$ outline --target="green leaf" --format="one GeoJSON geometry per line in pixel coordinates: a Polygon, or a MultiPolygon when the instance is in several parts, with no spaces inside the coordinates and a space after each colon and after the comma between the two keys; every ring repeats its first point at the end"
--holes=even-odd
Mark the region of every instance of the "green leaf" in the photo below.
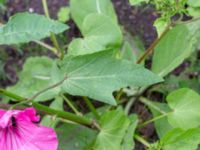
{"type": "Polygon", "coordinates": [[[174,69],[183,62],[183,60],[189,56],[194,50],[197,43],[197,41],[200,35],[199,33],[200,25],[200,21],[196,21],[191,23],[178,25],[169,31],[168,32],[161,40],[157,46],[156,46],[153,58],[152,71],[163,77],[166,75],[174,69]]]}
{"type": "MultiPolygon", "coordinates": [[[[49,126],[50,127],[55,128],[59,121],[59,120],[55,118],[56,119],[52,119],[52,116],[47,115],[43,117],[41,122],[39,123],[45,126],[49,126]]],[[[54,109],[63,111],[63,101],[62,97],[58,96],[57,96],[50,105],[49,107],[51,108],[55,108],[54,109]]]]}
{"type": "Polygon", "coordinates": [[[165,18],[160,18],[156,19],[156,21],[154,23],[154,25],[156,28],[158,35],[159,36],[163,33],[167,26],[169,24],[167,19],[165,18]]]}
{"type": "Polygon", "coordinates": [[[122,150],[134,150],[135,145],[134,144],[133,138],[135,131],[136,128],[138,123],[138,117],[136,115],[132,115],[130,117],[129,116],[130,124],[128,128],[127,129],[126,133],[122,142],[122,150]]]}
{"type": "Polygon", "coordinates": [[[95,139],[97,132],[88,128],[78,125],[68,124],[64,124],[56,129],[56,131],[58,136],[59,144],[58,150],[84,150],[84,149],[87,145],[91,144],[91,142],[95,139]]]}
{"type": "Polygon", "coordinates": [[[121,60],[110,56],[110,52],[106,51],[105,52],[97,53],[90,55],[81,56],[77,57],[66,57],[60,64],[60,68],[67,78],[63,85],[63,90],[72,95],[87,96],[94,99],[107,103],[114,105],[116,104],[115,100],[112,94],[114,90],[115,91],[121,88],[129,86],[134,86],[134,87],[150,85],[162,81],[162,79],[141,66],[125,60],[121,60]]]}
{"type": "Polygon", "coordinates": [[[150,1],[148,0],[129,0],[129,2],[132,6],[142,4],[140,3],[144,2],[148,3],[150,1]]]}
{"type": "Polygon", "coordinates": [[[200,15],[200,7],[194,7],[196,8],[191,7],[190,6],[187,10],[190,16],[197,17],[199,17],[200,15]]]}
{"type": "MultiPolygon", "coordinates": [[[[53,80],[52,79],[51,75],[54,70],[52,70],[54,63],[55,62],[51,59],[47,57],[31,57],[27,59],[23,67],[23,69],[19,74],[19,80],[16,85],[12,86],[6,89],[9,91],[16,93],[21,96],[28,98],[30,98],[38,92],[54,84],[54,82],[58,82],[53,80]]],[[[54,89],[49,90],[38,96],[35,100],[38,101],[44,101],[52,98],[56,95],[57,95],[60,90],[58,88],[54,88],[54,89]]],[[[58,80],[60,81],[62,78],[58,80]]],[[[56,78],[56,76],[53,77],[56,78]]]]}
{"type": "Polygon", "coordinates": [[[100,124],[101,130],[99,134],[98,133],[97,138],[93,147],[93,150],[121,150],[121,144],[124,137],[126,133],[126,131],[129,126],[130,122],[121,109],[116,109],[118,110],[109,111],[104,113],[100,119],[100,124]]]}
{"type": "Polygon", "coordinates": [[[62,22],[67,22],[70,18],[70,8],[68,7],[61,7],[57,15],[58,15],[58,20],[62,22]]]}
{"type": "Polygon", "coordinates": [[[69,45],[68,54],[71,55],[75,56],[89,54],[108,49],[111,49],[120,46],[122,41],[122,34],[120,29],[118,25],[111,20],[108,16],[101,14],[89,14],[84,20],[82,29],[82,33],[84,37],[84,39],[77,39],[73,40],[71,44],[69,45]]]}
{"type": "MultiPolygon", "coordinates": [[[[157,133],[160,138],[164,136],[168,131],[172,129],[172,127],[169,123],[167,119],[167,117],[163,117],[165,118],[162,118],[158,120],[157,119],[154,123],[156,130],[157,133]]],[[[167,104],[163,103],[155,102],[151,102],[163,111],[166,112],[166,113],[171,111],[171,110],[168,106],[167,104]]],[[[161,113],[151,107],[148,108],[150,109],[152,113],[154,118],[162,115],[161,113]]]]}
{"type": "Polygon", "coordinates": [[[200,1],[198,0],[188,0],[188,4],[193,7],[200,7],[200,1]]]}
{"type": "Polygon", "coordinates": [[[177,128],[170,131],[161,139],[161,143],[163,144],[163,150],[197,150],[198,146],[199,143],[200,145],[200,129],[198,128],[196,128],[190,129],[186,131],[179,129],[178,130],[177,128]]]}
{"type": "Polygon", "coordinates": [[[73,20],[75,21],[81,31],[82,31],[82,27],[85,17],[86,17],[91,14],[94,13],[102,14],[108,16],[115,22],[117,22],[117,18],[112,4],[110,0],[76,0],[70,0],[70,8],[73,20]]]}
{"type": "Polygon", "coordinates": [[[134,63],[136,63],[137,59],[134,53],[133,52],[131,45],[130,46],[129,42],[125,42],[123,46],[121,54],[123,59],[129,60],[130,61],[134,63]]]}
{"type": "Polygon", "coordinates": [[[170,124],[174,127],[182,128],[183,129],[187,129],[197,127],[200,125],[200,98],[199,94],[198,94],[192,90],[186,88],[182,88],[171,93],[167,96],[167,101],[169,106],[173,111],[168,116],[168,120],[170,124]]]}
{"type": "Polygon", "coordinates": [[[48,19],[41,15],[25,13],[18,13],[10,18],[9,22],[0,28],[0,44],[14,44],[23,43],[35,40],[39,40],[46,37],[50,36],[50,32],[57,33],[63,32],[64,30],[68,29],[68,26],[59,22],[48,19]]]}

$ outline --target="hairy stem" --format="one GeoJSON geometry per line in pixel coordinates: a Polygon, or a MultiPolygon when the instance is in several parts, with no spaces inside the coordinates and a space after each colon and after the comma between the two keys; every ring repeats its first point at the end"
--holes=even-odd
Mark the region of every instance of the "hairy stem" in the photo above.
{"type": "Polygon", "coordinates": [[[162,114],[164,115],[168,113],[162,110],[158,107],[151,101],[144,97],[142,97],[141,96],[140,101],[149,107],[150,107],[156,110],[162,114]]]}
{"type": "MultiPolygon", "coordinates": [[[[60,58],[63,59],[64,55],[64,50],[61,48],[60,47],[58,43],[57,39],[54,33],[51,32],[50,34],[51,40],[53,43],[53,44],[57,50],[60,55],[60,58]]],[[[42,0],[43,7],[45,15],[47,18],[50,18],[48,7],[47,2],[46,0],[42,0]]]]}
{"type": "Polygon", "coordinates": [[[34,42],[42,46],[51,51],[55,54],[58,55],[57,50],[57,49],[41,41],[35,40],[34,41],[34,42]]]}
{"type": "Polygon", "coordinates": [[[66,76],[64,79],[55,84],[51,85],[51,86],[44,89],[40,91],[30,98],[26,99],[28,100],[32,100],[35,99],[40,95],[45,92],[49,90],[57,87],[61,85],[67,78],[66,76]]]}
{"type": "Polygon", "coordinates": [[[148,56],[152,53],[154,49],[161,40],[166,34],[170,29],[171,27],[171,25],[168,25],[164,31],[161,35],[160,37],[159,37],[155,40],[154,41],[150,46],[140,58],[138,59],[137,64],[139,64],[143,62],[146,58],[148,56]]]}
{"type": "Polygon", "coordinates": [[[150,143],[147,141],[142,137],[136,134],[135,133],[134,137],[137,141],[141,143],[148,148],[150,147],[150,143]]]}
{"type": "MultiPolygon", "coordinates": [[[[78,116],[71,113],[62,111],[56,110],[47,106],[43,105],[33,101],[32,99],[30,102],[32,106],[36,108],[38,110],[46,114],[52,115],[56,115],[57,117],[71,121],[85,126],[92,127],[94,126],[94,121],[89,119],[82,116],[78,116]]],[[[3,89],[0,89],[0,94],[3,95],[7,96],[20,102],[25,101],[27,101],[27,99],[20,96],[16,94],[10,92],[3,89]]]]}
{"type": "Polygon", "coordinates": [[[137,128],[142,128],[151,123],[156,121],[157,120],[161,119],[169,115],[171,113],[165,113],[167,114],[163,114],[154,118],[151,119],[145,122],[140,125],[139,124],[137,128]]]}
{"type": "Polygon", "coordinates": [[[61,96],[69,106],[75,113],[77,115],[83,116],[82,115],[82,113],[78,111],[74,105],[65,95],[61,94],[61,96]]]}
{"type": "Polygon", "coordinates": [[[96,109],[89,99],[87,97],[83,97],[84,100],[86,104],[90,110],[94,115],[96,118],[97,119],[101,118],[100,117],[97,111],[96,110],[96,109]]]}

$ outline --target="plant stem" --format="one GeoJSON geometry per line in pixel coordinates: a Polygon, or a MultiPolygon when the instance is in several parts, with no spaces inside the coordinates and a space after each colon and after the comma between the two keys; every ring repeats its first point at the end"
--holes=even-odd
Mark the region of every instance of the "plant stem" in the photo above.
{"type": "Polygon", "coordinates": [[[121,88],[117,94],[116,99],[116,101],[118,104],[120,100],[122,95],[123,95],[123,88],[121,88]]]}
{"type": "Polygon", "coordinates": [[[48,49],[54,53],[54,54],[58,55],[57,50],[57,49],[43,42],[36,40],[34,40],[34,42],[48,49]]]}
{"type": "MultiPolygon", "coordinates": [[[[51,32],[50,34],[51,40],[53,43],[53,44],[57,50],[60,55],[60,58],[63,59],[64,55],[64,50],[61,48],[60,47],[56,38],[55,34],[51,32]]],[[[47,1],[46,0],[42,0],[43,7],[44,11],[46,17],[50,19],[49,11],[48,8],[47,1]]]]}
{"type": "Polygon", "coordinates": [[[90,110],[94,115],[96,119],[99,119],[100,117],[97,111],[96,110],[96,109],[89,99],[87,97],[83,97],[84,100],[86,104],[90,110]]]}
{"type": "MultiPolygon", "coordinates": [[[[71,113],[62,111],[56,110],[47,106],[43,105],[33,101],[34,100],[31,100],[32,106],[33,106],[38,110],[45,113],[46,114],[52,115],[56,115],[58,117],[72,121],[76,123],[90,127],[94,125],[93,120],[91,120],[82,116],[78,116],[71,113]]],[[[28,100],[27,99],[20,96],[16,94],[10,92],[3,89],[0,89],[0,94],[7,96],[16,100],[20,102],[24,101],[28,100]]]]}
{"type": "Polygon", "coordinates": [[[167,114],[163,114],[154,118],[151,119],[145,122],[140,125],[138,125],[138,128],[141,128],[155,121],[163,118],[169,115],[171,113],[165,113],[167,114]]]}
{"type": "Polygon", "coordinates": [[[150,46],[140,58],[138,59],[137,64],[138,64],[142,63],[149,54],[151,54],[154,49],[161,40],[166,34],[170,29],[171,27],[171,25],[168,25],[164,31],[161,35],[160,37],[159,37],[155,40],[154,41],[150,46]]]}
{"type": "Polygon", "coordinates": [[[61,94],[62,97],[69,106],[75,113],[76,115],[83,116],[81,112],[78,111],[74,105],[65,95],[61,94]]]}
{"type": "Polygon", "coordinates": [[[34,95],[30,98],[26,99],[28,100],[32,100],[36,98],[43,93],[58,86],[62,84],[67,78],[66,76],[65,78],[57,83],[54,84],[49,87],[46,88],[40,91],[34,95]]]}
{"type": "Polygon", "coordinates": [[[164,115],[168,113],[162,110],[158,107],[152,102],[146,98],[142,97],[141,96],[140,101],[149,107],[150,107],[156,110],[162,114],[164,115]]]}
{"type": "Polygon", "coordinates": [[[150,143],[140,136],[136,134],[135,133],[134,138],[148,148],[150,147],[150,143]]]}
{"type": "Polygon", "coordinates": [[[126,105],[124,111],[126,115],[128,115],[131,108],[131,107],[135,101],[137,99],[134,97],[130,99],[126,105]]]}

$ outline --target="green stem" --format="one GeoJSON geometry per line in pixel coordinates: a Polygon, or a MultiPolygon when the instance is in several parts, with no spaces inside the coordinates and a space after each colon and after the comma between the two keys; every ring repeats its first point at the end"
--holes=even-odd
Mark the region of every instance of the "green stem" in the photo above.
{"type": "Polygon", "coordinates": [[[28,100],[32,100],[35,99],[40,95],[49,90],[55,88],[59,86],[66,80],[67,80],[67,76],[65,77],[64,78],[64,79],[46,88],[40,91],[34,95],[30,98],[26,99],[28,100]]]}
{"type": "Polygon", "coordinates": [[[126,115],[128,115],[131,108],[136,99],[134,96],[133,98],[129,100],[125,107],[124,111],[126,115]]]}
{"type": "Polygon", "coordinates": [[[87,97],[83,97],[84,100],[86,104],[91,111],[94,115],[96,118],[97,119],[101,118],[100,117],[97,111],[96,112],[96,108],[94,106],[87,97]]]}
{"type": "MultiPolygon", "coordinates": [[[[82,125],[89,126],[90,126],[90,127],[94,125],[93,122],[93,120],[91,120],[82,116],[78,116],[71,113],[62,111],[56,110],[44,105],[38,103],[33,101],[34,100],[31,100],[32,106],[33,106],[38,110],[45,113],[46,114],[52,115],[56,115],[58,117],[72,121],[82,125]]],[[[19,102],[26,101],[27,99],[15,94],[10,92],[3,89],[0,89],[0,94],[4,95],[19,101],[19,102]]]]}
{"type": "Polygon", "coordinates": [[[121,98],[121,97],[123,94],[123,88],[121,88],[117,94],[116,99],[117,104],[120,100],[121,98]]]}
{"type": "Polygon", "coordinates": [[[57,53],[57,49],[45,43],[40,41],[34,40],[34,42],[42,46],[51,51],[55,54],[58,55],[57,53]]]}
{"type": "Polygon", "coordinates": [[[79,112],[74,105],[65,95],[61,94],[62,97],[69,106],[75,113],[76,115],[83,116],[82,113],[79,112]]]}
{"type": "Polygon", "coordinates": [[[142,137],[136,134],[135,133],[134,138],[148,148],[150,147],[150,143],[147,141],[142,137]]]}
{"type": "Polygon", "coordinates": [[[149,107],[150,107],[156,110],[162,114],[164,115],[167,114],[166,112],[162,110],[158,107],[152,102],[146,98],[142,97],[141,96],[140,101],[149,107]]]}
{"type": "Polygon", "coordinates": [[[151,119],[145,122],[140,125],[138,125],[138,128],[141,128],[151,123],[156,121],[157,120],[161,119],[169,115],[171,112],[169,113],[163,114],[154,118],[151,119]]]}
{"type": "Polygon", "coordinates": [[[138,64],[142,63],[146,58],[148,56],[150,56],[148,55],[152,53],[154,49],[164,36],[167,34],[171,27],[171,25],[168,25],[164,31],[160,36],[161,37],[159,37],[155,40],[154,41],[150,46],[138,60],[137,63],[138,64]]]}
{"type": "MultiPolygon", "coordinates": [[[[55,34],[51,32],[50,34],[51,40],[53,43],[53,44],[57,50],[58,52],[59,54],[60,52],[60,58],[63,59],[64,55],[64,50],[61,48],[60,47],[56,38],[55,34]]],[[[46,0],[42,0],[43,7],[44,11],[46,17],[50,19],[49,11],[48,8],[47,1],[46,0]]]]}

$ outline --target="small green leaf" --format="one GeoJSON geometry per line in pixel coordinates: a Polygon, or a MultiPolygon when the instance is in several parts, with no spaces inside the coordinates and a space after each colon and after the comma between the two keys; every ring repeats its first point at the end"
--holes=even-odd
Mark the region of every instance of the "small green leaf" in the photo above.
{"type": "MultiPolygon", "coordinates": [[[[168,131],[172,129],[172,127],[169,123],[167,119],[167,117],[163,117],[165,118],[162,118],[158,120],[157,119],[154,123],[156,130],[157,133],[160,138],[164,136],[168,131]]],[[[163,111],[167,113],[171,111],[171,110],[168,106],[168,105],[164,103],[153,102],[151,102],[163,111]]],[[[151,107],[148,108],[150,109],[152,113],[154,118],[162,115],[161,113],[151,107]]]]}
{"type": "Polygon", "coordinates": [[[134,144],[133,138],[135,131],[136,128],[138,123],[138,117],[136,115],[132,115],[130,117],[129,116],[130,124],[128,128],[127,129],[126,133],[122,142],[122,150],[134,150],[135,145],[134,144]]]}
{"type": "Polygon", "coordinates": [[[179,129],[176,128],[168,132],[161,140],[161,144],[163,144],[163,150],[197,150],[198,146],[200,143],[200,129],[198,128],[196,128],[190,129],[186,131],[179,129]]]}
{"type": "Polygon", "coordinates": [[[62,71],[67,77],[67,79],[62,86],[63,90],[68,93],[73,95],[86,96],[96,100],[114,105],[116,104],[115,100],[112,94],[114,90],[115,91],[121,88],[129,86],[134,86],[134,87],[150,85],[156,83],[161,82],[162,79],[141,66],[125,60],[121,60],[110,56],[111,52],[105,51],[106,52],[97,53],[90,55],[81,56],[77,57],[67,57],[60,63],[60,67],[62,71]]]}
{"type": "Polygon", "coordinates": [[[71,55],[75,56],[89,54],[97,52],[108,49],[112,49],[121,45],[122,39],[122,34],[120,29],[118,25],[114,22],[107,16],[102,14],[89,14],[84,20],[82,27],[82,33],[84,37],[84,39],[77,39],[73,40],[71,44],[69,45],[68,54],[71,55]]]}
{"type": "Polygon", "coordinates": [[[112,4],[110,0],[70,0],[70,8],[73,20],[75,21],[81,31],[82,31],[82,25],[84,21],[85,17],[93,13],[96,13],[108,16],[115,22],[117,22],[117,18],[112,4]]]}
{"type": "Polygon", "coordinates": [[[163,77],[166,75],[174,69],[183,62],[184,59],[190,56],[190,55],[194,50],[200,35],[200,21],[196,21],[191,23],[178,25],[169,31],[168,32],[161,40],[157,46],[156,46],[153,58],[152,71],[163,77]]]}
{"type": "MultiPolygon", "coordinates": [[[[52,69],[54,64],[54,61],[51,59],[47,57],[32,57],[27,59],[23,67],[23,69],[19,74],[19,80],[16,85],[7,88],[9,92],[10,91],[16,93],[21,96],[28,98],[30,98],[38,92],[54,84],[55,81],[51,80],[52,69]]],[[[52,98],[56,95],[57,95],[60,90],[56,88],[49,90],[38,96],[35,100],[38,101],[44,101],[52,98]]],[[[62,78],[58,80],[60,81],[62,78]]]]}
{"type": "Polygon", "coordinates": [[[93,147],[93,150],[121,150],[121,144],[124,137],[126,133],[126,131],[129,126],[130,122],[121,109],[116,109],[118,110],[109,111],[104,113],[100,119],[100,124],[101,130],[99,134],[98,135],[93,147]]]}
{"type": "Polygon", "coordinates": [[[129,2],[132,6],[142,4],[140,3],[144,2],[148,3],[150,1],[148,0],[129,0],[129,2]]]}
{"type": "Polygon", "coordinates": [[[29,42],[35,40],[39,40],[46,37],[50,36],[50,32],[57,33],[63,32],[64,30],[68,29],[68,26],[59,22],[52,20],[48,19],[41,15],[25,13],[18,13],[10,18],[9,22],[5,25],[0,27],[0,44],[13,44],[24,43],[29,42]]]}
{"type": "Polygon", "coordinates": [[[97,132],[88,128],[78,125],[68,124],[64,124],[56,129],[56,131],[58,136],[59,144],[58,150],[84,150],[84,149],[87,145],[91,144],[91,142],[95,139],[97,132]]]}
{"type": "Polygon", "coordinates": [[[192,90],[186,88],[182,88],[171,93],[167,96],[167,101],[169,106],[173,111],[168,116],[169,123],[174,127],[182,128],[183,129],[187,129],[197,127],[200,125],[200,98],[199,94],[198,94],[192,90]]]}
{"type": "Polygon", "coordinates": [[[58,20],[62,22],[67,22],[70,18],[70,8],[68,7],[61,7],[58,13],[58,20]]]}
{"type": "Polygon", "coordinates": [[[163,33],[166,28],[168,24],[168,23],[167,19],[163,18],[158,18],[154,23],[154,25],[156,28],[158,35],[159,36],[163,33]]]}

